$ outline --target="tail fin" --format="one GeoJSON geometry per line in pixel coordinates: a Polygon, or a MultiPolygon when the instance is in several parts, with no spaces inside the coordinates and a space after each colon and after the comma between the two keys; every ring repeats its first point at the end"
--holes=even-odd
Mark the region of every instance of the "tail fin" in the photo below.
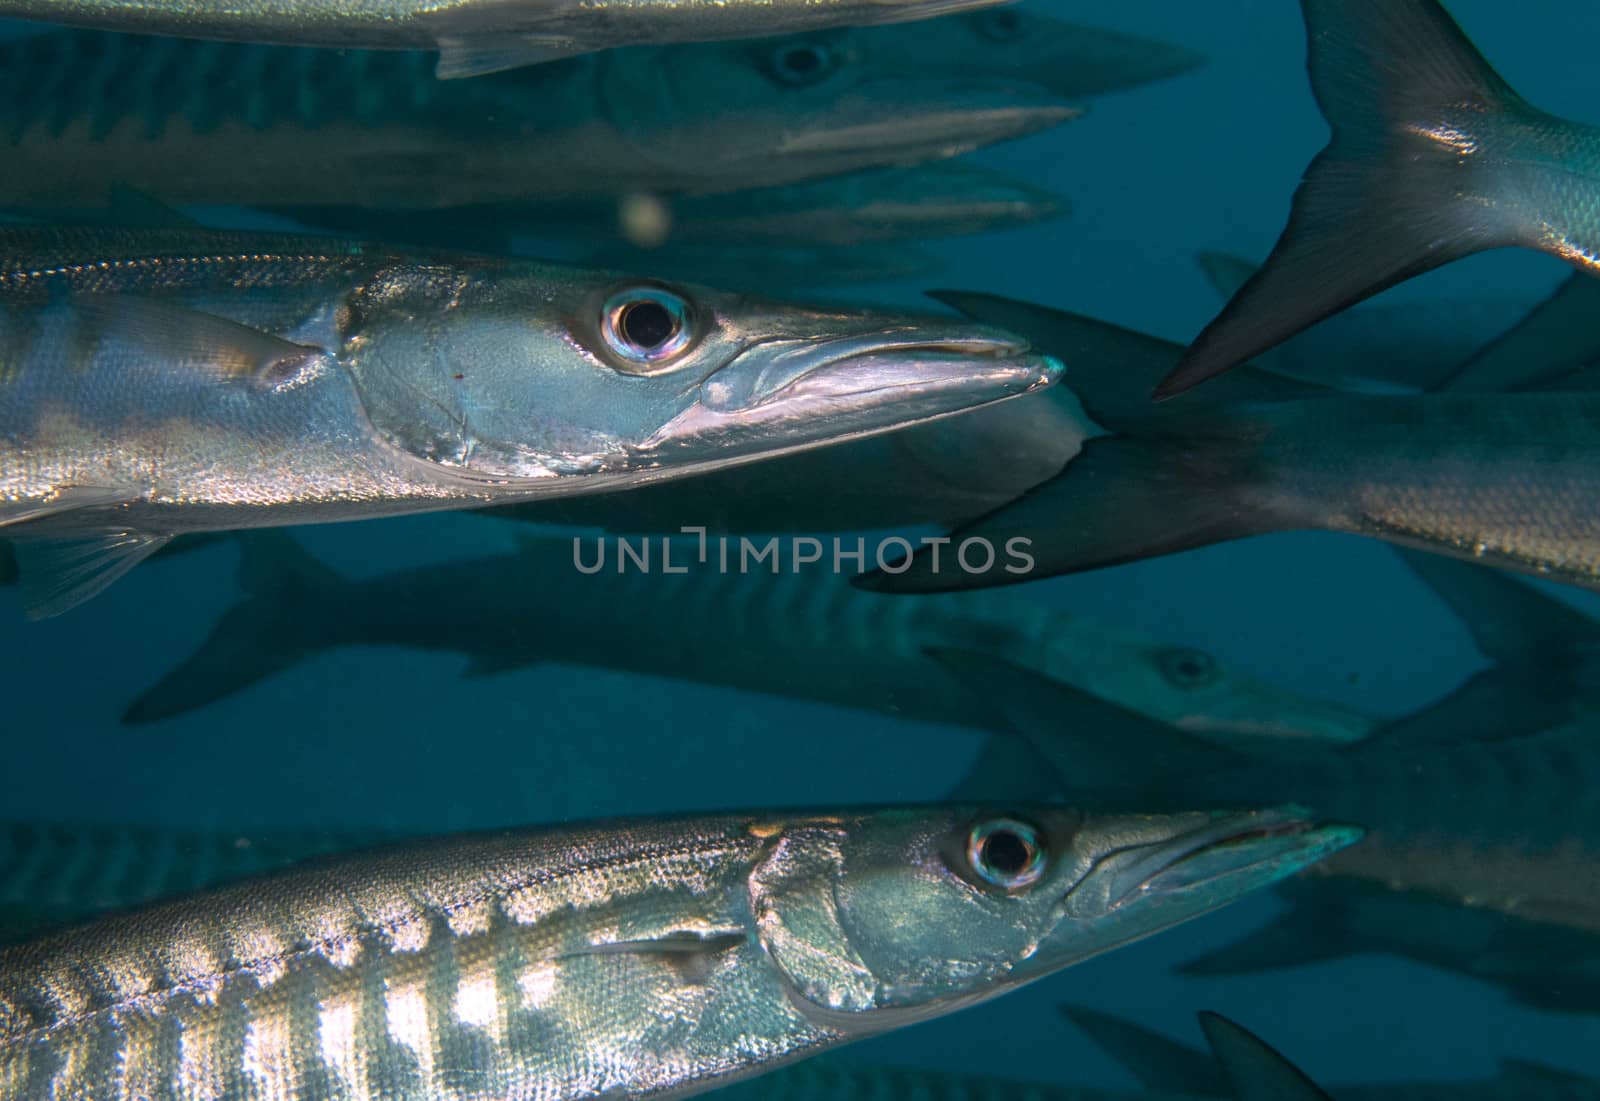
{"type": "Polygon", "coordinates": [[[341,585],[337,574],[311,557],[291,537],[279,531],[267,530],[241,535],[240,582],[248,596],[225,612],[199,649],[140,696],[126,709],[121,722],[130,725],[149,723],[180,715],[221,700],[302,659],[320,644],[308,627],[328,612],[317,606],[341,585]]]}
{"type": "Polygon", "coordinates": [[[1496,140],[1508,116],[1534,113],[1492,69],[1436,0],[1302,0],[1309,41],[1308,67],[1315,96],[1332,130],[1332,141],[1311,164],[1295,197],[1289,223],[1263,269],[1243,286],[1219,317],[1198,337],[1176,369],[1156,389],[1157,398],[1170,398],[1255,356],[1322,319],[1398,283],[1473,252],[1523,242],[1522,219],[1494,194],[1493,166],[1477,155],[1496,140]]]}
{"type": "Polygon", "coordinates": [[[1228,1080],[1214,1060],[1203,1051],[1116,1016],[1085,1008],[1061,1006],[1062,1013],[1104,1052],[1127,1070],[1150,1092],[1178,1096],[1228,1097],[1231,1093],[1228,1080]]]}
{"type": "Polygon", "coordinates": [[[1331,1101],[1329,1095],[1283,1055],[1241,1026],[1216,1013],[1201,1012],[1200,1022],[1212,1051],[1232,1087],[1232,1095],[1239,1101],[1331,1101]]]}
{"type": "Polygon", "coordinates": [[[1093,438],[1061,474],[1003,507],[955,530],[947,546],[928,546],[908,559],[856,579],[861,587],[884,592],[938,592],[1008,585],[1137,561],[1292,526],[1248,499],[1255,431],[1231,431],[1223,421],[1212,430],[1196,422],[1194,431],[1144,437],[1093,438]]]}

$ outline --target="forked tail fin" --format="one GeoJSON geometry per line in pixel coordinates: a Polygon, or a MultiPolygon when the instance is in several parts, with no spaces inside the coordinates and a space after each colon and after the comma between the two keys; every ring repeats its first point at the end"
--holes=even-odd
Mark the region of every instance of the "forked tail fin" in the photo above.
{"type": "MultiPolygon", "coordinates": [[[[1314,93],[1333,134],[1329,144],[1309,167],[1294,200],[1288,224],[1263,269],[1248,280],[1157,389],[1157,397],[1170,398],[1265,351],[1318,321],[1411,277],[1483,249],[1526,243],[1579,261],[1553,210],[1527,211],[1542,187],[1514,186],[1500,161],[1534,130],[1575,132],[1582,128],[1534,111],[1501,79],[1436,0],[1302,0],[1309,41],[1308,67],[1314,93]]],[[[1524,168],[1548,174],[1560,167],[1529,164],[1524,168]]]]}

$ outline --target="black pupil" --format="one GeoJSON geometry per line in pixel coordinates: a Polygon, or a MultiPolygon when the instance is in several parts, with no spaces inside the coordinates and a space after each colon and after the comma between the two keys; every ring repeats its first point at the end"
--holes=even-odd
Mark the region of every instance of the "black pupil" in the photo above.
{"type": "Polygon", "coordinates": [[[1031,853],[1028,843],[1015,832],[1008,830],[997,830],[985,839],[982,850],[982,857],[990,869],[1002,876],[1013,877],[1022,872],[1029,864],[1031,853]]]}
{"type": "Polygon", "coordinates": [[[1182,660],[1179,667],[1180,673],[1184,676],[1190,678],[1198,677],[1202,671],[1201,664],[1196,660],[1191,658],[1182,660]]]}
{"type": "Polygon", "coordinates": [[[820,51],[813,47],[800,47],[791,49],[784,54],[783,63],[788,72],[798,75],[812,75],[822,67],[823,59],[820,51]]]}
{"type": "Polygon", "coordinates": [[[676,325],[673,315],[665,306],[658,302],[646,300],[628,306],[620,319],[620,329],[625,339],[635,347],[642,349],[655,349],[666,343],[675,335],[676,325]]]}

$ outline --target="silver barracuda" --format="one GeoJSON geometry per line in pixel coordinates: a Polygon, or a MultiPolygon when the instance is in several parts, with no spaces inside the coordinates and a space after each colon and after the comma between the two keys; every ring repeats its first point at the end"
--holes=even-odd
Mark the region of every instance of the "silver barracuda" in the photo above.
{"type": "Polygon", "coordinates": [[[438,50],[437,75],[443,79],[468,77],[623,45],[710,41],[852,26],[903,22],[1006,2],[1002,0],[691,0],[399,0],[257,0],[223,5],[210,0],[176,0],[131,4],[123,0],[0,0],[0,16],[138,33],[176,35],[202,39],[343,48],[438,50]]]}
{"type": "Polygon", "coordinates": [[[725,192],[938,159],[1053,127],[1083,114],[1083,98],[1180,73],[1200,63],[1195,54],[1160,43],[1003,8],[896,28],[856,29],[734,43],[631,49],[461,82],[435,82],[426,55],[397,52],[303,50],[76,31],[0,41],[0,144],[11,170],[0,174],[0,208],[73,213],[107,208],[115,182],[170,204],[406,211],[637,193],[725,192]]]}
{"type": "Polygon", "coordinates": [[[185,659],[133,701],[123,721],[150,722],[183,714],[229,696],[300,661],[346,646],[396,646],[463,655],[475,677],[551,661],[665,676],[988,731],[1009,729],[1001,713],[945,673],[926,653],[931,646],[979,644],[1125,706],[1207,735],[1356,741],[1370,731],[1376,721],[1346,708],[1279,688],[1224,664],[1212,655],[994,590],[907,600],[855,590],[846,575],[822,568],[743,572],[717,572],[718,549],[708,544],[706,563],[696,563],[694,543],[644,545],[652,570],[621,570],[614,557],[596,565],[596,548],[567,539],[528,540],[514,553],[443,562],[360,580],[344,579],[301,549],[287,533],[262,531],[243,537],[239,577],[248,595],[220,616],[210,635],[185,659]]]}
{"type": "Polygon", "coordinates": [[[1317,824],[1293,809],[1097,818],[1056,807],[1002,812],[936,807],[815,814],[674,819],[451,838],[343,858],[128,914],[0,950],[0,1095],[10,1100],[210,1097],[445,1099],[481,1097],[566,1099],[684,1095],[847,1042],[953,1011],[1216,908],[1353,842],[1359,831],[1317,824]]]}
{"type": "Polygon", "coordinates": [[[615,488],[720,467],[896,427],[1035,389],[1056,376],[1060,366],[986,326],[893,314],[798,308],[735,295],[532,263],[403,254],[320,239],[178,230],[96,231],[16,228],[0,231],[0,531],[18,543],[30,610],[48,615],[86,598],[182,532],[354,519],[615,488]]]}

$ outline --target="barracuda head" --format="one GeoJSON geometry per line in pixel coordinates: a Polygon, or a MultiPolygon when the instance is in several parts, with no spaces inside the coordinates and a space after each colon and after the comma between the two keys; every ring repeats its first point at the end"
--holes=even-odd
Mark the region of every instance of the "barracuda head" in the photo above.
{"type": "Polygon", "coordinates": [[[1276,809],[1238,813],[1095,817],[1055,807],[1006,812],[954,808],[938,811],[889,811],[849,824],[794,828],[782,837],[752,879],[752,901],[761,941],[802,1013],[848,1033],[871,1032],[959,1008],[1216,909],[1351,844],[1361,833],[1350,827],[1318,825],[1298,809],[1276,809]]]}
{"type": "Polygon", "coordinates": [[[734,189],[844,173],[862,167],[924,162],[1056,126],[1082,114],[1081,98],[1178,74],[1201,63],[1194,53],[1156,41],[1067,23],[1045,16],[1041,7],[1008,5],[905,25],[854,28],[700,46],[617,51],[603,60],[598,82],[606,118],[640,155],[650,160],[664,177],[694,189],[734,189]]]}
{"type": "Polygon", "coordinates": [[[639,482],[712,469],[888,430],[1037,389],[1057,377],[1061,367],[1005,333],[974,323],[897,314],[809,309],[728,293],[558,268],[522,266],[483,280],[453,268],[404,267],[375,278],[347,308],[343,346],[372,424],[390,443],[454,476],[508,486],[585,474],[584,482],[639,482]]]}
{"type": "Polygon", "coordinates": [[[599,83],[605,114],[630,145],[668,180],[689,189],[732,190],[842,174],[866,167],[915,164],[1038,132],[1080,116],[1082,109],[1036,83],[1013,80],[1005,58],[970,58],[978,43],[966,29],[941,19],[902,26],[842,29],[743,42],[620,51],[604,59],[599,83]]]}

